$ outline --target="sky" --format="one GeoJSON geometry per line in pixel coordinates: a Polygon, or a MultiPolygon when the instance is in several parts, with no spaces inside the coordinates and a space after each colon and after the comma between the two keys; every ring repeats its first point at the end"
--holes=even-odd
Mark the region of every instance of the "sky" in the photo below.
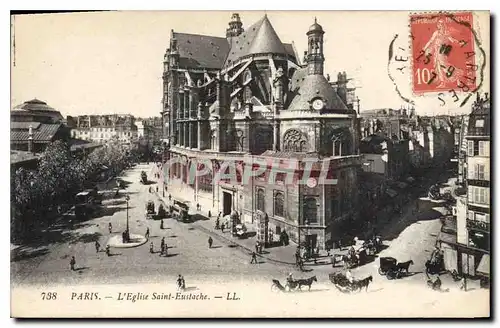
{"type": "MultiPolygon", "coordinates": [[[[159,116],[161,109],[163,56],[169,45],[170,31],[219,36],[224,37],[232,12],[226,11],[194,12],[178,11],[126,11],[120,12],[69,13],[14,16],[12,32],[15,46],[11,50],[11,106],[36,98],[44,101],[65,115],[128,113],[138,116],[159,116]]],[[[381,108],[400,108],[405,103],[398,95],[388,74],[393,68],[388,68],[388,48],[395,35],[399,36],[398,40],[405,48],[409,43],[408,13],[396,11],[391,12],[373,11],[369,12],[299,11],[289,12],[267,11],[268,16],[282,42],[294,42],[301,60],[307,45],[306,32],[316,17],[324,30],[325,74],[329,73],[333,80],[339,71],[345,71],[352,80],[351,84],[359,89],[355,92],[360,99],[361,110],[381,108]]],[[[435,95],[424,97],[415,97],[415,108],[419,114],[460,113],[470,111],[470,105],[460,109],[454,104],[442,106],[435,95]]],[[[487,54],[485,61],[489,62],[489,16],[476,16],[475,25],[487,54]]],[[[264,15],[264,11],[238,11],[245,29],[264,15]]],[[[410,76],[397,80],[400,90],[410,87],[410,76]]],[[[486,76],[483,91],[489,92],[489,76],[486,76]]]]}

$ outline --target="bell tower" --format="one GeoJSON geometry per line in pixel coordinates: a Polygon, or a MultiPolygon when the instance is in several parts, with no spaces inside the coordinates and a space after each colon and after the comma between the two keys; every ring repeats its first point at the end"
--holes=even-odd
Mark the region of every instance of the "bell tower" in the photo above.
{"type": "Polygon", "coordinates": [[[308,50],[307,57],[308,75],[323,75],[324,67],[323,39],[324,32],[321,25],[318,24],[315,17],[315,21],[313,25],[311,25],[307,33],[308,39],[308,50]]]}
{"type": "Polygon", "coordinates": [[[226,38],[230,38],[238,36],[244,32],[244,31],[240,17],[238,13],[233,13],[231,19],[229,23],[229,26],[226,30],[226,38]]]}

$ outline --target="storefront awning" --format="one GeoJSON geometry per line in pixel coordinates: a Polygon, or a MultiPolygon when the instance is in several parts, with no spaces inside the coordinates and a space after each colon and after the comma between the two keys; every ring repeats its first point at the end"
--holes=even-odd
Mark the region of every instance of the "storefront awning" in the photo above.
{"type": "Polygon", "coordinates": [[[481,259],[479,264],[476,270],[479,273],[489,276],[490,272],[490,255],[488,254],[484,254],[481,259]]]}

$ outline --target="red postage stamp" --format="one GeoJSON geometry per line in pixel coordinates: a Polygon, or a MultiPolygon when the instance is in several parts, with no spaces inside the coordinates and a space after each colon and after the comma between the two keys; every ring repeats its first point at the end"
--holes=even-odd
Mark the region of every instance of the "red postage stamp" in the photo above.
{"type": "Polygon", "coordinates": [[[415,14],[410,16],[410,24],[413,60],[412,76],[412,84],[414,93],[436,92],[453,90],[468,92],[476,88],[475,42],[473,28],[473,16],[471,12],[462,12],[460,13],[437,13],[415,14]]]}

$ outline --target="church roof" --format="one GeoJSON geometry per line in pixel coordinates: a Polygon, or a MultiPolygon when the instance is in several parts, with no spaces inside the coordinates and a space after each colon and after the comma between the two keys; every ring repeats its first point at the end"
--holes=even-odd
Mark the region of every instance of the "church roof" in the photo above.
{"type": "Polygon", "coordinates": [[[282,54],[295,56],[292,45],[285,46],[281,41],[266,15],[263,18],[249,27],[240,35],[231,39],[231,46],[226,60],[224,65],[229,65],[241,57],[253,54],[265,53],[282,54]]]}
{"type": "Polygon", "coordinates": [[[299,85],[299,89],[295,93],[295,95],[291,101],[288,109],[293,110],[306,110],[310,108],[310,101],[316,97],[322,97],[326,102],[326,109],[343,110],[348,109],[345,103],[340,98],[323,75],[306,75],[304,77],[299,85]]]}
{"type": "Polygon", "coordinates": [[[179,66],[183,68],[197,68],[220,69],[222,66],[229,50],[229,44],[226,38],[202,35],[182,33],[173,32],[173,37],[176,38],[179,55],[179,66]]]}

